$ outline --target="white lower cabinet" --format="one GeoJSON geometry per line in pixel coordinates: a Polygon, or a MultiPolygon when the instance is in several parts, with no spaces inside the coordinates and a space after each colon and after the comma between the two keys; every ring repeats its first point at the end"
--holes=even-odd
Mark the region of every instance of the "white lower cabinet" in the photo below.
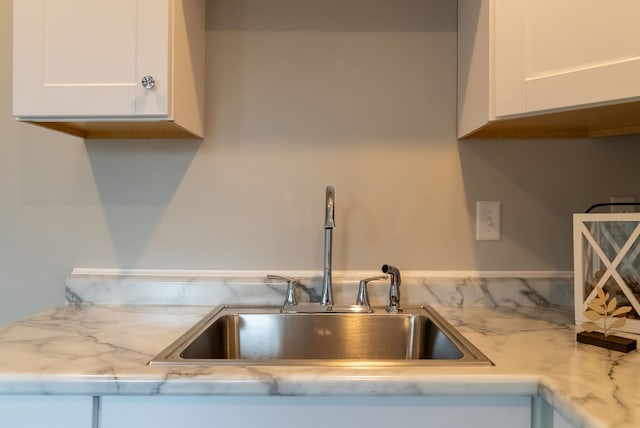
{"type": "Polygon", "coordinates": [[[556,410],[554,410],[553,415],[553,428],[574,428],[574,425],[569,422],[565,417],[556,410]]]}
{"type": "Polygon", "coordinates": [[[557,410],[548,402],[540,396],[533,397],[532,406],[532,428],[573,428],[576,426],[557,410]]]}
{"type": "Polygon", "coordinates": [[[49,427],[80,428],[159,428],[266,427],[289,428],[303,426],[307,428],[351,428],[355,427],[382,428],[401,425],[408,427],[448,428],[472,427],[479,428],[568,428],[575,426],[542,399],[525,396],[445,396],[424,397],[382,396],[368,397],[313,396],[303,397],[158,396],[106,396],[98,398],[89,396],[31,395],[0,395],[0,428],[32,428],[49,427]]]}
{"type": "Polygon", "coordinates": [[[0,397],[0,428],[38,428],[42,427],[91,428],[93,423],[92,419],[93,409],[93,397],[89,396],[33,396],[27,395],[23,396],[9,395],[0,397]]]}
{"type": "Polygon", "coordinates": [[[387,428],[391,426],[442,428],[457,428],[471,426],[475,428],[531,428],[531,397],[526,396],[494,397],[489,396],[403,397],[338,397],[277,397],[159,396],[155,397],[107,396],[102,398],[100,417],[100,428],[167,428],[186,427],[193,428],[230,427],[266,427],[289,428],[304,426],[305,428],[348,427],[387,428]]]}

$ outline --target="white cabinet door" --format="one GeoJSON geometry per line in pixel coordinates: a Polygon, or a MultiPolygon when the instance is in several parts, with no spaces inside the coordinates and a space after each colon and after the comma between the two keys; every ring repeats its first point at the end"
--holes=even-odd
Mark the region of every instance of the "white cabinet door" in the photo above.
{"type": "Polygon", "coordinates": [[[7,428],[30,428],[53,427],[76,428],[92,428],[93,397],[87,396],[0,396],[0,427],[7,428]]]}
{"type": "Polygon", "coordinates": [[[168,116],[169,76],[169,0],[20,0],[14,2],[14,115],[20,117],[91,117],[168,116]],[[152,75],[156,84],[153,89],[145,89],[141,84],[142,77],[152,75]]]}
{"type": "Polygon", "coordinates": [[[496,117],[530,112],[580,107],[640,98],[640,0],[617,0],[613,2],[606,0],[513,0],[506,2],[495,2],[495,49],[496,117]]]}
{"type": "Polygon", "coordinates": [[[577,138],[640,133],[640,79],[640,0],[507,0],[458,0],[458,137],[562,137],[577,138]]]}
{"type": "Polygon", "coordinates": [[[194,428],[231,427],[261,427],[290,428],[303,426],[307,428],[351,428],[355,427],[382,428],[402,426],[408,427],[457,428],[471,426],[475,428],[529,428],[531,423],[531,397],[298,397],[166,397],[110,397],[102,397],[101,416],[101,428],[166,428],[185,427],[194,428]]]}

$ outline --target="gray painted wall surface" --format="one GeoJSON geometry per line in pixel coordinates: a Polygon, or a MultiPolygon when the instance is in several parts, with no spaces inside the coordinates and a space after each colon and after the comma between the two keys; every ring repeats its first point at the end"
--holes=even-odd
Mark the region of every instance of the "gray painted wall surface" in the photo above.
{"type": "Polygon", "coordinates": [[[411,270],[572,270],[571,215],[613,195],[638,195],[640,144],[637,136],[592,140],[456,141],[456,5],[452,0],[330,0],[209,0],[207,15],[207,137],[202,141],[88,141],[14,121],[11,115],[12,0],[0,0],[0,321],[11,320],[63,302],[63,280],[73,267],[105,267],[187,269],[322,269],[324,187],[331,183],[336,189],[335,269],[371,270],[386,262],[411,270]],[[476,200],[500,200],[503,204],[503,239],[497,242],[475,242],[474,216],[476,200]]]}

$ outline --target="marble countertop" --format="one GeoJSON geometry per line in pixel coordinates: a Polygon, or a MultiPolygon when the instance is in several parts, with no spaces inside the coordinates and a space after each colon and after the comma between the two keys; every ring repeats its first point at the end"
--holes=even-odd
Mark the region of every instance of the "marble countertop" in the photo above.
{"type": "Polygon", "coordinates": [[[0,328],[0,394],[86,394],[95,395],[128,394],[151,395],[155,394],[306,395],[535,395],[539,393],[555,408],[578,426],[629,427],[640,425],[640,397],[637,393],[640,367],[640,358],[636,352],[624,354],[575,343],[572,313],[566,308],[504,308],[435,306],[437,310],[494,362],[494,367],[437,368],[433,367],[386,368],[300,367],[174,367],[146,365],[147,361],[212,309],[208,306],[134,305],[84,305],[65,306],[0,328]]]}
{"type": "MultiPolygon", "coordinates": [[[[640,357],[636,351],[626,354],[576,343],[572,307],[552,304],[550,296],[571,285],[570,280],[554,281],[514,279],[480,280],[423,279],[409,275],[404,289],[413,301],[431,305],[496,364],[492,367],[395,367],[391,369],[378,367],[246,366],[203,367],[149,366],[148,361],[214,308],[207,302],[199,306],[191,303],[196,297],[185,297],[184,291],[204,287],[202,282],[184,285],[182,279],[154,283],[154,291],[167,287],[163,304],[136,304],[144,293],[134,284],[126,284],[132,297],[123,297],[124,281],[119,279],[116,286],[88,275],[83,288],[76,277],[67,286],[67,298],[70,304],[0,327],[0,394],[179,395],[540,395],[575,426],[594,427],[640,427],[640,357]]],[[[254,289],[266,290],[281,300],[284,289],[257,283],[248,288],[246,279],[240,294],[224,279],[224,301],[232,304],[239,294],[260,304],[274,304],[269,298],[257,298],[254,289]]],[[[311,300],[315,294],[305,289],[311,300]]]]}

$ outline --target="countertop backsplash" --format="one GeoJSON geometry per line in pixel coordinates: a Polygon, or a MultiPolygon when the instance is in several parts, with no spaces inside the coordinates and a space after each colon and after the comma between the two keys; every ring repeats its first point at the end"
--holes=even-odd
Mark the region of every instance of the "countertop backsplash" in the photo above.
{"type": "MultiPolygon", "coordinates": [[[[197,305],[238,304],[279,305],[283,303],[287,283],[269,280],[266,275],[273,274],[295,278],[299,283],[296,291],[298,302],[320,302],[323,274],[312,271],[239,271],[171,270],[74,269],[66,281],[66,303],[71,304],[87,303],[94,304],[146,304],[197,305]]],[[[402,271],[401,305],[440,304],[458,306],[543,307],[551,305],[573,306],[573,272],[482,272],[402,271]]],[[[360,279],[381,275],[379,271],[334,271],[332,277],[335,304],[354,304],[360,279]]],[[[368,289],[372,306],[384,306],[388,303],[389,282],[384,280],[370,283],[368,289]]]]}

